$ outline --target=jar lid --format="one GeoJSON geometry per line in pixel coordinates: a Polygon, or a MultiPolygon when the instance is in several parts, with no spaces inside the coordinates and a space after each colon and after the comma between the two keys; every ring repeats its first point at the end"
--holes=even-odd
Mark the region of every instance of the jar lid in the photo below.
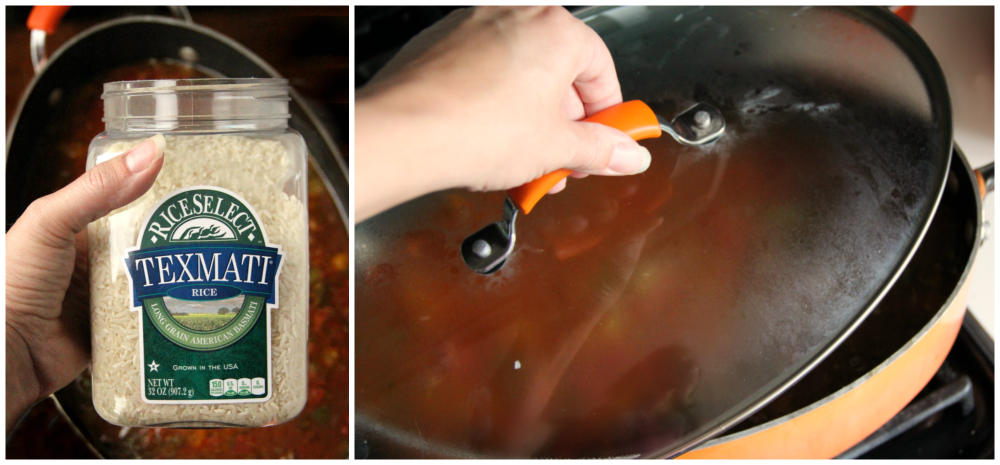
{"type": "Polygon", "coordinates": [[[287,120],[290,116],[288,108],[290,86],[286,79],[266,78],[206,78],[202,79],[171,79],[109,82],[105,84],[103,96],[105,111],[103,121],[111,128],[154,130],[167,130],[207,124],[232,127],[253,126],[254,121],[268,126],[267,120],[287,120]]]}

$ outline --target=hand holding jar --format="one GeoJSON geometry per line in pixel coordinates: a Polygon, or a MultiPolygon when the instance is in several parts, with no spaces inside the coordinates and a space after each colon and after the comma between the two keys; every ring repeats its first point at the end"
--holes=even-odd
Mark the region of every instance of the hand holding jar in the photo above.
{"type": "Polygon", "coordinates": [[[90,362],[87,316],[89,302],[85,299],[84,282],[70,288],[71,283],[86,275],[85,229],[89,223],[135,200],[151,187],[163,164],[164,138],[157,134],[129,151],[100,165],[61,190],[33,202],[7,233],[6,282],[7,360],[6,424],[8,432],[31,405],[72,381],[90,362]]]}

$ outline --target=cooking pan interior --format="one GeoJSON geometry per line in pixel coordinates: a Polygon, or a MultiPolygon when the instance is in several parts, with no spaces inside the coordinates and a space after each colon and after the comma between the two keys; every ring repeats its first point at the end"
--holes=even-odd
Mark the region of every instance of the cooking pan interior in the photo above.
{"type": "Polygon", "coordinates": [[[551,457],[672,456],[737,424],[793,384],[852,332],[896,280],[921,239],[940,198],[951,155],[950,106],[941,71],[921,40],[890,14],[876,9],[780,8],[615,7],[582,13],[612,51],[625,99],[641,99],[667,118],[699,101],[718,106],[727,120],[727,134],[707,148],[681,148],[668,137],[644,142],[655,158],[647,173],[623,178],[591,177],[571,183],[565,192],[545,198],[518,222],[518,248],[500,272],[484,278],[464,269],[458,247],[463,238],[499,216],[504,195],[448,191],[423,197],[356,226],[357,430],[374,455],[466,455],[551,457]]]}
{"type": "MultiPolygon", "coordinates": [[[[79,86],[93,83],[94,78],[111,69],[152,59],[167,60],[187,60],[196,55],[196,66],[228,77],[281,77],[271,67],[236,42],[209,29],[169,18],[152,16],[126,18],[101,24],[75,37],[51,57],[46,67],[29,88],[12,132],[8,132],[7,187],[7,229],[34,199],[49,192],[38,192],[34,180],[49,178],[52,171],[61,169],[50,164],[51,156],[41,151],[43,145],[37,142],[46,134],[45,129],[59,113],[62,96],[74,94],[79,86]]],[[[343,221],[347,223],[347,193],[346,168],[327,131],[314,123],[315,119],[293,90],[289,126],[302,134],[313,158],[327,179],[343,221]]]]}

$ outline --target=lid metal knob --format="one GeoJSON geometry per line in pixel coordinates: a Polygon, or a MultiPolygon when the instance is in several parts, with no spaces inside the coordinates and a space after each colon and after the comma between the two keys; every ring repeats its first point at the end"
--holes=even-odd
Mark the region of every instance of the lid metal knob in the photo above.
{"type": "Polygon", "coordinates": [[[711,122],[711,117],[708,112],[704,111],[697,111],[694,116],[694,120],[696,124],[699,128],[707,128],[711,122]]]}
{"type": "Polygon", "coordinates": [[[481,258],[485,258],[489,256],[492,250],[490,246],[485,240],[480,239],[475,241],[472,247],[472,250],[475,255],[481,258]]]}

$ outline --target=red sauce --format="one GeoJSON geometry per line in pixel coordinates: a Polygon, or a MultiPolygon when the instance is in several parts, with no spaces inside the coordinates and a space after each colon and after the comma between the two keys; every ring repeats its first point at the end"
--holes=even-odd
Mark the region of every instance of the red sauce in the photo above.
{"type": "MultiPolygon", "coordinates": [[[[379,456],[448,455],[455,451],[501,457],[583,458],[627,456],[675,442],[758,388],[754,383],[779,370],[792,355],[758,356],[764,350],[776,352],[785,347],[771,341],[769,322],[779,321],[782,334],[797,334],[796,318],[808,318],[802,310],[788,311],[761,298],[746,304],[749,291],[780,292],[786,263],[797,237],[813,246],[809,205],[788,201],[811,191],[799,168],[784,161],[807,144],[747,137],[731,159],[678,146],[668,138],[644,142],[654,154],[654,167],[642,174],[625,177],[589,177],[556,196],[546,196],[530,215],[518,216],[516,250],[501,270],[489,276],[477,275],[463,265],[458,248],[464,237],[500,217],[504,194],[452,191],[434,194],[356,227],[356,409],[362,430],[373,426],[392,433],[371,436],[379,456]],[[742,358],[762,359],[760,372],[740,373],[742,358]]],[[[811,277],[831,274],[819,264],[811,277]]]]}
{"type": "MultiPolygon", "coordinates": [[[[652,170],[641,175],[621,178],[589,177],[571,192],[544,198],[531,214],[518,217],[516,253],[500,271],[487,277],[475,274],[462,264],[458,247],[465,235],[500,217],[504,193],[478,194],[456,191],[438,194],[421,206],[420,215],[397,215],[397,219],[375,218],[375,224],[359,226],[355,244],[374,243],[378,252],[357,254],[356,271],[357,411],[370,421],[411,435],[411,439],[489,456],[573,458],[623,455],[643,434],[656,441],[686,433],[690,393],[702,383],[702,369],[689,349],[670,340],[683,338],[678,329],[694,330],[719,352],[732,345],[727,340],[736,331],[730,314],[735,290],[721,286],[710,295],[692,293],[692,280],[723,283],[734,280],[739,268],[726,261],[706,257],[743,257],[750,223],[735,217],[698,214],[718,205],[705,199],[718,163],[711,159],[691,167],[682,180],[671,180],[671,170],[652,170]],[[673,310],[673,305],[700,307],[698,314],[673,310]]],[[[659,159],[660,166],[673,166],[674,158],[659,159]]]]}

